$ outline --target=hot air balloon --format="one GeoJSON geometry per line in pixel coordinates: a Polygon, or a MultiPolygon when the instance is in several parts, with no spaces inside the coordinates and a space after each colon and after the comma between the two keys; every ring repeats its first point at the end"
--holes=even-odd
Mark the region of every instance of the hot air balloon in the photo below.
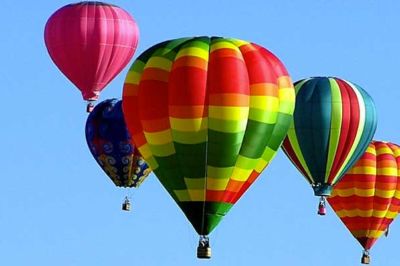
{"type": "Polygon", "coordinates": [[[126,122],[135,144],[162,184],[181,209],[200,236],[197,252],[198,258],[211,258],[211,252],[208,236],[226,214],[270,162],[283,141],[290,124],[294,107],[295,94],[291,80],[283,64],[271,52],[256,44],[240,40],[217,37],[195,37],[171,40],[156,45],[144,52],[133,64],[126,77],[123,94],[123,109],[126,122]]]}
{"type": "Polygon", "coordinates": [[[71,4],[65,6],[56,11],[48,20],[45,27],[44,37],[46,46],[51,58],[64,75],[81,91],[84,100],[88,101],[87,111],[90,112],[94,106],[93,102],[97,100],[100,92],[128,63],[132,57],[136,49],[139,35],[137,24],[128,12],[117,6],[95,1],[90,1],[71,4]]]}
{"type": "Polygon", "coordinates": [[[292,124],[282,146],[285,153],[297,168],[311,185],[316,196],[321,196],[318,208],[318,214],[326,215],[325,202],[325,197],[330,195],[333,187],[364,152],[372,139],[376,128],[376,112],[372,99],[362,88],[355,84],[335,77],[316,77],[302,80],[295,83],[296,97],[296,105],[292,124]]]}
{"type": "MultiPolygon", "coordinates": [[[[97,105],[88,117],[85,130],[87,143],[91,153],[100,166],[116,186],[125,188],[138,187],[148,175],[151,171],[146,163],[136,148],[132,145],[130,135],[126,127],[122,111],[122,102],[115,99],[110,99],[102,102],[97,105]]],[[[129,199],[126,196],[123,206],[123,210],[129,211],[130,207],[129,199]]]]}
{"type": "Polygon", "coordinates": [[[386,232],[390,224],[397,215],[400,209],[400,148],[397,144],[373,140],[366,151],[353,167],[349,170],[343,178],[334,188],[331,196],[327,200],[338,216],[351,233],[358,241],[364,249],[361,262],[367,264],[370,262],[369,251],[380,236],[386,232]]]}

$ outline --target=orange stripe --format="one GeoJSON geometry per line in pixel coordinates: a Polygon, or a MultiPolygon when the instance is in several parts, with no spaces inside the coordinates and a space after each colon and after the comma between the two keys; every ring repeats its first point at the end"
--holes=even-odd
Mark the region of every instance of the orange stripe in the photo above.
{"type": "Polygon", "coordinates": [[[209,96],[209,105],[218,106],[238,106],[245,107],[249,106],[249,97],[248,95],[240,94],[224,93],[220,93],[222,94],[213,94],[209,96]]]}
{"type": "Polygon", "coordinates": [[[160,119],[144,120],[142,120],[143,131],[150,132],[156,132],[163,131],[170,128],[170,125],[169,118],[164,118],[160,119]]]}
{"type": "Polygon", "coordinates": [[[255,47],[250,43],[250,44],[243,45],[239,47],[243,55],[244,54],[245,54],[249,52],[254,52],[252,51],[259,50],[255,47]]]}
{"type": "Polygon", "coordinates": [[[207,117],[208,115],[208,108],[205,108],[207,107],[200,105],[202,106],[170,106],[169,109],[170,117],[179,118],[198,118],[207,117]]]}
{"type": "Polygon", "coordinates": [[[392,160],[379,160],[377,164],[378,164],[377,168],[381,168],[388,167],[396,168],[397,170],[397,164],[395,160],[394,159],[392,160]]]}
{"type": "Polygon", "coordinates": [[[356,164],[355,166],[360,167],[364,166],[371,167],[376,167],[376,160],[368,159],[360,159],[356,164]]]}
{"type": "Polygon", "coordinates": [[[279,77],[278,78],[278,83],[281,88],[292,88],[293,86],[293,84],[290,77],[288,76],[281,76],[279,77]]]}
{"type": "Polygon", "coordinates": [[[234,57],[238,59],[239,60],[243,61],[241,53],[237,50],[232,49],[228,48],[220,48],[222,49],[213,50],[215,51],[211,52],[210,56],[227,57],[234,57]]]}
{"type": "Polygon", "coordinates": [[[244,183],[244,182],[239,181],[235,180],[233,180],[231,179],[228,184],[226,188],[226,191],[234,192],[238,192],[241,188],[244,183]]]}
{"type": "Polygon", "coordinates": [[[159,81],[168,82],[169,77],[170,73],[162,69],[154,68],[146,68],[143,73],[141,77],[141,82],[145,80],[154,80],[159,81]]]}
{"type": "Polygon", "coordinates": [[[273,96],[278,97],[278,87],[276,84],[270,83],[256,83],[258,84],[254,84],[250,85],[250,92],[252,96],[273,96]]]}
{"type": "Polygon", "coordinates": [[[199,68],[205,70],[207,70],[208,64],[208,62],[203,59],[199,57],[193,56],[183,56],[185,57],[181,57],[174,62],[172,68],[173,70],[180,67],[194,67],[199,68]]]}

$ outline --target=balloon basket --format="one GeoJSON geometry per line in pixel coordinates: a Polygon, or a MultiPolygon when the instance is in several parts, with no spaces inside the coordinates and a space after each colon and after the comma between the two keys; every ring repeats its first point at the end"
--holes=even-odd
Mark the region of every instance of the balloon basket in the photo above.
{"type": "Polygon", "coordinates": [[[93,102],[88,102],[86,109],[86,110],[87,113],[91,113],[93,111],[94,107],[94,106],[93,102]]]}
{"type": "Polygon", "coordinates": [[[207,236],[200,236],[199,244],[197,248],[197,258],[202,259],[210,259],[211,257],[211,248],[209,244],[209,240],[207,236]]]}
{"type": "Polygon", "coordinates": [[[122,210],[125,211],[130,211],[131,209],[131,205],[129,199],[126,198],[122,205],[122,210]]]}
{"type": "Polygon", "coordinates": [[[364,264],[370,264],[370,257],[368,251],[364,251],[363,255],[361,259],[361,263],[364,264]]]}
{"type": "Polygon", "coordinates": [[[326,216],[326,206],[325,197],[322,196],[319,203],[318,208],[318,213],[317,211],[318,215],[324,216],[325,214],[326,216]]]}
{"type": "Polygon", "coordinates": [[[368,255],[363,255],[361,261],[362,264],[370,264],[370,256],[368,255]]]}

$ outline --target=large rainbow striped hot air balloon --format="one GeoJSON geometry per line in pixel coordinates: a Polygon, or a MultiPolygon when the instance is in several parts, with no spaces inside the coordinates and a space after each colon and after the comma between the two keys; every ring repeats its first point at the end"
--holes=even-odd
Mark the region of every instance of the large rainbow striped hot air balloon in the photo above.
{"type": "Polygon", "coordinates": [[[144,52],[133,64],[126,78],[123,95],[123,108],[125,119],[135,144],[162,184],[179,206],[200,236],[198,258],[209,258],[211,254],[208,239],[210,233],[269,163],[282,143],[291,122],[295,98],[293,86],[285,68],[278,58],[261,46],[240,40],[215,37],[197,37],[171,40],[156,45],[144,52]]]}
{"type": "Polygon", "coordinates": [[[315,195],[321,197],[317,214],[325,215],[325,197],[330,195],[333,187],[364,152],[368,146],[375,132],[377,123],[375,107],[371,97],[358,85],[338,78],[330,77],[315,77],[301,80],[295,83],[296,97],[296,105],[292,123],[282,147],[287,156],[312,186],[315,195]]]}
{"type": "Polygon", "coordinates": [[[389,225],[397,215],[400,209],[400,147],[392,143],[377,141],[373,141],[364,154],[335,187],[328,201],[338,216],[364,249],[362,263],[369,264],[369,251],[380,236],[387,230],[389,225]]]}

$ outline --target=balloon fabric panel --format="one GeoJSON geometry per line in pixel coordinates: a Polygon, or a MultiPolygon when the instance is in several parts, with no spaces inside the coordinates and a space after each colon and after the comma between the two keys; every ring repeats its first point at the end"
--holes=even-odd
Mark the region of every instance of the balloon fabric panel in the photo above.
{"type": "Polygon", "coordinates": [[[101,90],[128,64],[136,49],[138,41],[138,28],[135,22],[129,13],[116,6],[97,2],[82,2],[74,4],[66,5],[58,10],[51,16],[46,24],[44,38],[49,54],[54,62],[68,79],[82,92],[82,95],[85,100],[96,100],[101,90]]]}
{"type": "Polygon", "coordinates": [[[315,195],[326,196],[330,194],[333,185],[337,183],[343,175],[363,153],[371,140],[376,129],[376,113],[372,99],[365,91],[355,84],[336,78],[319,77],[302,80],[295,83],[296,97],[296,106],[291,127],[282,147],[286,154],[313,187],[315,195]]]}
{"type": "Polygon", "coordinates": [[[122,102],[115,99],[111,99],[99,103],[89,115],[86,124],[86,138],[90,151],[100,166],[113,182],[116,186],[123,187],[138,187],[150,173],[150,170],[138,151],[131,143],[131,138],[125,123],[122,111],[122,102]]]}
{"type": "Polygon", "coordinates": [[[395,144],[378,141],[373,141],[362,156],[335,187],[331,197],[327,200],[336,213],[352,234],[366,250],[370,249],[376,241],[387,229],[389,225],[397,215],[400,209],[400,147],[395,144]]]}
{"type": "Polygon", "coordinates": [[[151,48],[138,57],[129,71],[124,85],[123,108],[127,123],[135,143],[161,182],[183,211],[198,233],[202,235],[208,235],[269,163],[279,147],[289,127],[294,106],[294,90],[286,70],[277,58],[265,49],[254,44],[235,39],[196,37],[168,41],[151,48]]]}

